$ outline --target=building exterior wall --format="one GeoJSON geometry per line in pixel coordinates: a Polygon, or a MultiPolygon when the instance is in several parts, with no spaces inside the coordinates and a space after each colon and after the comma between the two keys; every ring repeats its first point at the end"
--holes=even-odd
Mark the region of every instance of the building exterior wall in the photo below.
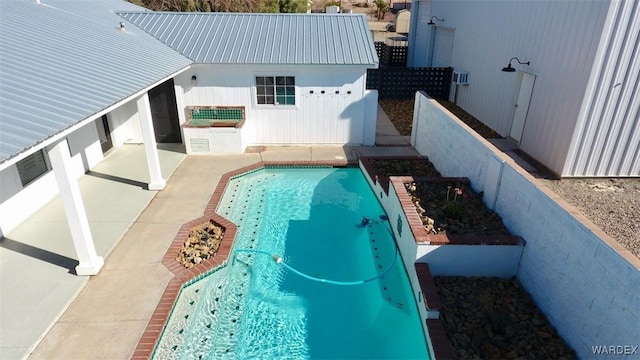
{"type": "Polygon", "coordinates": [[[567,162],[561,175],[568,176],[640,176],[640,1],[614,1],[611,5],[581,109],[576,128],[569,150],[567,162]]]}
{"type": "Polygon", "coordinates": [[[458,86],[456,104],[504,136],[509,134],[515,110],[515,102],[519,87],[520,77],[518,73],[508,73],[500,71],[512,57],[531,62],[530,66],[513,64],[518,71],[526,71],[536,76],[535,83],[520,145],[523,150],[559,174],[563,167],[597,49],[600,36],[606,17],[609,5],[609,0],[540,2],[531,0],[519,1],[502,0],[496,1],[466,1],[432,0],[431,14],[446,20],[436,25],[455,29],[452,57],[452,67],[469,71],[470,85],[458,86]]]}
{"type": "MultiPolygon", "coordinates": [[[[0,232],[0,236],[8,233],[56,196],[59,192],[54,175],[51,169],[27,185],[23,187],[16,165],[14,164],[0,171],[0,232]]],[[[96,121],[100,126],[102,121],[99,116],[95,121],[88,123],[70,134],[66,137],[71,157],[71,166],[74,177],[78,178],[104,159],[96,127],[96,121]]],[[[123,142],[142,142],[137,139],[140,132],[135,101],[133,101],[113,110],[108,116],[112,139],[115,147],[121,146],[123,142]]],[[[53,146],[45,147],[45,153],[53,146]]]]}
{"type": "Polygon", "coordinates": [[[138,115],[138,111],[135,98],[128,102],[111,111],[108,115],[109,123],[114,147],[119,147],[126,143],[143,143],[142,136],[138,115]]]}
{"type": "Polygon", "coordinates": [[[71,157],[73,173],[77,178],[103,160],[104,156],[100,144],[96,127],[96,124],[102,126],[102,121],[100,117],[94,121],[87,124],[71,134],[67,137],[68,145],[71,157]]]}
{"type": "Polygon", "coordinates": [[[10,232],[18,225],[25,220],[34,212],[51,200],[58,192],[56,181],[54,177],[53,171],[50,170],[35,180],[25,186],[22,185],[21,180],[16,165],[13,164],[0,172],[1,189],[0,206],[0,232],[3,236],[10,232]]]}
{"type": "Polygon", "coordinates": [[[304,66],[286,65],[277,66],[237,65],[198,65],[174,79],[176,84],[184,90],[183,106],[245,106],[246,121],[243,127],[243,138],[247,139],[249,144],[257,145],[268,144],[361,144],[363,140],[365,109],[366,66],[330,66],[308,65],[304,66]],[[255,76],[295,76],[296,102],[295,106],[256,105],[255,76]],[[197,78],[197,85],[191,86],[191,78],[194,74],[197,78]]]}
{"type": "Polygon", "coordinates": [[[579,358],[593,358],[592,346],[606,345],[635,345],[640,337],[640,297],[637,290],[640,286],[640,261],[549,190],[540,185],[533,177],[433,100],[418,94],[413,126],[412,143],[421,154],[427,156],[444,176],[465,176],[470,178],[475,191],[496,191],[495,209],[511,233],[523,237],[526,242],[517,274],[517,278],[568,344],[575,350],[579,358]],[[479,172],[476,163],[487,164],[500,160],[501,170],[492,182],[485,172],[479,172]]]}
{"type": "Polygon", "coordinates": [[[431,0],[414,0],[412,3],[412,15],[410,21],[410,27],[408,37],[409,44],[407,62],[407,66],[412,67],[424,67],[428,66],[427,63],[430,29],[428,23],[431,18],[431,0]]]}

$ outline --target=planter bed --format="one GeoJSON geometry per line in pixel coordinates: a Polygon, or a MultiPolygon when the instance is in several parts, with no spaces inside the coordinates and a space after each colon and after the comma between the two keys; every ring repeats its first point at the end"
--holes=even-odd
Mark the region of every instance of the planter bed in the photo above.
{"type": "Polygon", "coordinates": [[[509,234],[499,215],[485,206],[482,200],[482,195],[473,191],[467,178],[454,178],[440,177],[440,173],[426,157],[405,157],[401,158],[379,157],[359,158],[370,178],[377,183],[389,194],[389,184],[392,183],[407,217],[417,243],[430,244],[487,244],[510,245],[523,244],[523,240],[509,234]],[[411,215],[418,214],[417,218],[411,215]],[[455,193],[459,189],[460,194],[455,193]]]}
{"type": "Polygon", "coordinates": [[[411,195],[412,201],[421,219],[426,231],[433,234],[441,234],[446,233],[451,235],[460,234],[489,235],[509,235],[499,215],[485,206],[482,199],[482,195],[473,191],[467,178],[425,178],[413,177],[414,181],[404,183],[405,190],[411,195]]]}
{"type": "Polygon", "coordinates": [[[361,157],[360,160],[371,179],[380,185],[388,195],[389,181],[389,176],[402,176],[407,175],[427,177],[439,177],[440,173],[434,167],[427,157],[419,157],[414,156],[410,157],[361,157]]]}
{"type": "Polygon", "coordinates": [[[488,278],[436,277],[435,282],[441,303],[440,318],[444,327],[444,331],[452,346],[454,359],[577,359],[574,351],[568,347],[535,304],[530,296],[521,286],[517,280],[508,280],[488,278]]]}

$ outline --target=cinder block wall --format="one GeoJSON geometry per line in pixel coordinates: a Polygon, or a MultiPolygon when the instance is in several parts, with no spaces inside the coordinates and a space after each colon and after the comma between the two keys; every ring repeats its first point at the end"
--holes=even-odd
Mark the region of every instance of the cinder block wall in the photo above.
{"type": "Polygon", "coordinates": [[[547,188],[540,184],[511,160],[474,132],[452,114],[425,94],[418,92],[416,98],[412,138],[412,143],[419,153],[428,157],[443,176],[467,176],[471,181],[475,191],[485,191],[485,202],[499,213],[511,233],[523,237],[527,243],[525,247],[517,277],[561,335],[581,358],[593,358],[594,346],[637,346],[640,333],[640,261],[547,188]]]}

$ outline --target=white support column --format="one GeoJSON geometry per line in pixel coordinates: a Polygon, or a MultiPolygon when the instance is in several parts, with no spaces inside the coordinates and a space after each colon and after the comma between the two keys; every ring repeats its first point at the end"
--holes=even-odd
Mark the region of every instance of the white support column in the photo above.
{"type": "Polygon", "coordinates": [[[86,213],[77,181],[71,168],[71,159],[66,139],[53,147],[49,152],[49,156],[65,211],[70,230],[80,265],[76,266],[76,275],[96,275],[100,270],[104,263],[103,257],[97,256],[86,213]]]}
{"type": "Polygon", "coordinates": [[[176,102],[178,113],[179,124],[182,125],[186,123],[186,118],[184,100],[184,90],[182,86],[177,84],[174,84],[174,89],[176,98],[176,102]]]}
{"type": "Polygon", "coordinates": [[[142,134],[150,177],[150,182],[148,186],[149,190],[162,190],[166,185],[166,181],[162,177],[153,124],[148,94],[146,93],[137,99],[137,107],[142,134]]]}

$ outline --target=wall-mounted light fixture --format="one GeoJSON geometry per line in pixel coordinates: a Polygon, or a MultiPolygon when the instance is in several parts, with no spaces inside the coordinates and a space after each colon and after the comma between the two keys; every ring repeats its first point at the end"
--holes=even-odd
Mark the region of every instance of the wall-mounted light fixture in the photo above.
{"type": "Polygon", "coordinates": [[[125,28],[125,24],[124,22],[120,22],[119,24],[119,28],[121,31],[125,31],[126,30],[125,28]]]}
{"type": "Polygon", "coordinates": [[[516,69],[512,67],[511,63],[514,59],[515,60],[520,64],[525,65],[530,65],[530,63],[529,61],[525,62],[521,62],[517,57],[514,57],[510,59],[510,60],[507,67],[502,68],[502,71],[505,72],[515,72],[516,70],[516,69]]]}
{"type": "Polygon", "coordinates": [[[436,25],[433,20],[434,20],[442,22],[446,19],[443,18],[441,19],[436,16],[432,16],[429,22],[428,21],[428,25],[436,25]]]}
{"type": "Polygon", "coordinates": [[[197,84],[197,76],[195,75],[194,74],[191,78],[191,84],[192,86],[196,86],[197,84]]]}

